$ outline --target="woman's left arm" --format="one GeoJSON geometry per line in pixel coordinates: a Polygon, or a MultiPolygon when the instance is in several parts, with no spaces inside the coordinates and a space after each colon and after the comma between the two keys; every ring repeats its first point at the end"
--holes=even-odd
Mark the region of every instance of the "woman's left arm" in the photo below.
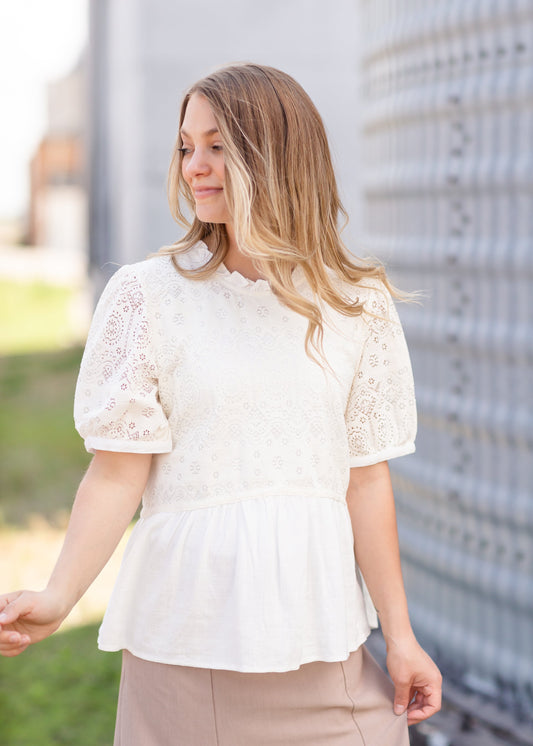
{"type": "Polygon", "coordinates": [[[438,668],[417,642],[410,624],[400,562],[400,556],[394,499],[388,464],[386,461],[374,465],[351,468],[347,497],[347,502],[353,529],[356,561],[364,578],[378,614],[387,649],[387,667],[395,687],[394,709],[397,715],[408,709],[408,723],[412,725],[429,717],[440,709],[442,678],[438,668]]]}

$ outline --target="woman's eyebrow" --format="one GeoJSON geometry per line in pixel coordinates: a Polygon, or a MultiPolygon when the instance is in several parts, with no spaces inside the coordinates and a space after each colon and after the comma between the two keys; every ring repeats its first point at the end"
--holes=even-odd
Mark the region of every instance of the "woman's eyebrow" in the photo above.
{"type": "MultiPolygon", "coordinates": [[[[219,130],[216,128],[212,128],[201,134],[205,137],[215,134],[219,134],[219,130]]],[[[183,129],[181,129],[180,133],[182,137],[192,137],[183,129]]]]}

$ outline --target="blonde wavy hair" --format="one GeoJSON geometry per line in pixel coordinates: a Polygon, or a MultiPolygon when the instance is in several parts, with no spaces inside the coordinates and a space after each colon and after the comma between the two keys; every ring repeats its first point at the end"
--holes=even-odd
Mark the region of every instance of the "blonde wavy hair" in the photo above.
{"type": "MultiPolygon", "coordinates": [[[[247,63],[224,67],[195,83],[186,93],[181,106],[180,130],[191,95],[199,94],[209,101],[223,143],[225,172],[224,193],[239,248],[254,264],[283,304],[309,320],[304,348],[311,357],[310,345],[322,356],[323,320],[319,300],[346,316],[360,316],[364,307],[341,292],[336,278],[354,285],[369,277],[381,279],[393,295],[399,295],[389,283],[383,266],[375,261],[353,259],[340,238],[339,218],[348,218],[340,200],[324,125],[318,111],[305,91],[291,76],[271,67],[247,63]],[[305,297],[296,289],[293,276],[294,267],[301,267],[316,302],[305,297]]],[[[171,211],[176,221],[189,229],[182,238],[170,246],[163,247],[159,253],[171,254],[177,270],[184,276],[199,280],[210,277],[224,260],[228,247],[228,239],[224,224],[204,223],[195,217],[190,221],[182,209],[182,198],[194,216],[195,200],[182,174],[182,141],[179,133],[169,168],[168,195],[171,211]],[[200,268],[188,271],[180,266],[176,258],[209,235],[214,249],[212,258],[200,268]]]]}

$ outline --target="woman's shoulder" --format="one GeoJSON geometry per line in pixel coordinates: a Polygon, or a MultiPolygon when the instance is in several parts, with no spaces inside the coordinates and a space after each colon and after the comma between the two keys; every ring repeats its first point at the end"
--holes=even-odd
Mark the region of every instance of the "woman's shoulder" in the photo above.
{"type": "Polygon", "coordinates": [[[174,262],[178,262],[181,269],[192,270],[205,263],[205,254],[194,247],[175,256],[169,252],[160,252],[140,261],[122,265],[110,279],[102,295],[102,299],[133,308],[143,307],[149,315],[159,314],[166,308],[170,311],[180,305],[197,302],[202,292],[202,284],[182,274],[174,262]]]}
{"type": "Polygon", "coordinates": [[[333,270],[329,270],[330,275],[339,292],[349,301],[363,306],[363,313],[367,313],[375,315],[388,316],[393,300],[384,278],[378,275],[370,275],[361,277],[358,281],[349,281],[345,278],[340,278],[333,270]]]}
{"type": "Polygon", "coordinates": [[[178,297],[181,291],[175,285],[180,283],[180,276],[172,264],[171,256],[155,255],[146,259],[120,266],[107,282],[99,298],[95,317],[102,314],[132,315],[141,318],[153,315],[168,296],[178,297]]]}
{"type": "Polygon", "coordinates": [[[378,276],[363,277],[359,282],[355,284],[355,294],[364,307],[364,311],[374,315],[389,316],[391,307],[394,302],[391,294],[384,279],[378,276]]]}
{"type": "MultiPolygon", "coordinates": [[[[150,256],[145,259],[136,262],[125,264],[119,267],[108,282],[108,292],[114,288],[117,292],[128,287],[132,289],[136,287],[148,297],[153,295],[160,296],[166,292],[174,289],[176,285],[183,285],[187,280],[179,273],[174,263],[172,254],[161,252],[150,256]]],[[[193,249],[180,255],[180,265],[189,268],[193,268],[195,261],[193,249]]]]}
{"type": "Polygon", "coordinates": [[[128,282],[137,281],[143,284],[159,277],[172,276],[172,272],[176,272],[172,265],[172,261],[170,255],[156,254],[136,262],[124,264],[119,267],[111,279],[113,282],[128,282]]]}
{"type": "Polygon", "coordinates": [[[199,242],[185,250],[173,251],[171,247],[162,249],[158,253],[150,255],[147,259],[128,265],[124,265],[129,273],[138,274],[143,280],[158,279],[167,279],[175,281],[185,280],[184,276],[178,271],[178,267],[187,271],[200,268],[211,258],[211,254],[203,242],[199,242]]]}

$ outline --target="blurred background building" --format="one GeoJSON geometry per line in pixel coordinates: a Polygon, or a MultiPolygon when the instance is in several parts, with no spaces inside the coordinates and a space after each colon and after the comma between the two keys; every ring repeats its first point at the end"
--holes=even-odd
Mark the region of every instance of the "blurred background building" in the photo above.
{"type": "Polygon", "coordinates": [[[28,243],[37,246],[51,247],[71,252],[87,253],[87,206],[88,200],[85,169],[87,136],[85,130],[87,115],[86,68],[84,55],[73,70],[63,77],[50,83],[47,88],[47,101],[48,121],[46,133],[39,143],[30,165],[30,195],[27,235],[28,243]]]}

